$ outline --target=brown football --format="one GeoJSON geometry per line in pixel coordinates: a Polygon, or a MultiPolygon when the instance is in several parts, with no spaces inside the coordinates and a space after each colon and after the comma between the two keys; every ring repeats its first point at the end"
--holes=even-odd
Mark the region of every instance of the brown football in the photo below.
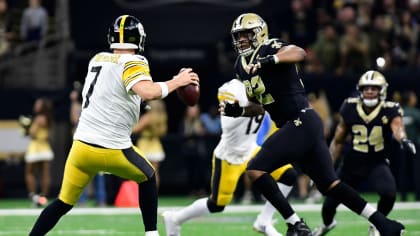
{"type": "Polygon", "coordinates": [[[176,91],[178,96],[183,103],[189,106],[193,106],[197,104],[200,96],[200,91],[199,86],[192,84],[187,85],[182,87],[179,87],[176,91]]]}

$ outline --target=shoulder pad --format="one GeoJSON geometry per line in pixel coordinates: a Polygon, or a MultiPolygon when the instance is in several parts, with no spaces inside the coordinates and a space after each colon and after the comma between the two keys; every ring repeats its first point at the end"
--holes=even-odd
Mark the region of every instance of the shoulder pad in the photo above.
{"type": "Polygon", "coordinates": [[[400,106],[399,103],[390,101],[385,101],[384,106],[385,108],[389,108],[398,107],[400,106]]]}

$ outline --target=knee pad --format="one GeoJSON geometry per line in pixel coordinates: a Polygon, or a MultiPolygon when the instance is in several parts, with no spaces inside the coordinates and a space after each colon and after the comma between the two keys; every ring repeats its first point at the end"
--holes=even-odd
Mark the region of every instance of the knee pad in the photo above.
{"type": "Polygon", "coordinates": [[[224,210],[225,206],[218,206],[213,200],[209,199],[207,201],[207,206],[210,212],[213,213],[222,212],[224,210]]]}

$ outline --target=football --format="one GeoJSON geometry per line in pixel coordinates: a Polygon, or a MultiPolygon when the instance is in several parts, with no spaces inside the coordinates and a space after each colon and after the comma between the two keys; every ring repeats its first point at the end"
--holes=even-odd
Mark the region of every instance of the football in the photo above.
{"type": "Polygon", "coordinates": [[[192,84],[187,85],[182,87],[179,87],[176,91],[178,96],[183,103],[189,106],[193,106],[197,104],[200,96],[200,91],[199,86],[192,84]]]}

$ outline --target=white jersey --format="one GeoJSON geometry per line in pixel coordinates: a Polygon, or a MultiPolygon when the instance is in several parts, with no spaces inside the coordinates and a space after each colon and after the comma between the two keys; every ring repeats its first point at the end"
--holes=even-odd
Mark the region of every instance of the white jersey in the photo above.
{"type": "MultiPolygon", "coordinates": [[[[257,142],[257,137],[262,135],[258,133],[262,128],[263,123],[267,124],[267,122],[263,122],[264,118],[269,118],[268,112],[267,115],[262,115],[251,117],[239,117],[235,118],[226,116],[221,116],[222,135],[220,140],[214,151],[215,156],[220,159],[225,160],[233,164],[242,164],[250,158],[254,150],[258,147],[257,142]]],[[[218,98],[219,102],[224,101],[233,102],[238,101],[240,106],[244,107],[249,105],[244,84],[240,80],[234,79],[223,84],[218,90],[218,98]]],[[[270,129],[264,128],[265,132],[270,129]]],[[[272,124],[269,121],[268,125],[272,124]]]]}
{"type": "Polygon", "coordinates": [[[74,135],[74,139],[101,146],[113,149],[123,149],[128,148],[133,145],[130,137],[133,127],[139,119],[141,98],[131,90],[132,86],[136,83],[142,80],[152,80],[147,59],[141,55],[123,54],[116,54],[103,52],[95,55],[89,62],[88,71],[84,84],[82,93],[83,99],[81,115],[74,135]]]}

